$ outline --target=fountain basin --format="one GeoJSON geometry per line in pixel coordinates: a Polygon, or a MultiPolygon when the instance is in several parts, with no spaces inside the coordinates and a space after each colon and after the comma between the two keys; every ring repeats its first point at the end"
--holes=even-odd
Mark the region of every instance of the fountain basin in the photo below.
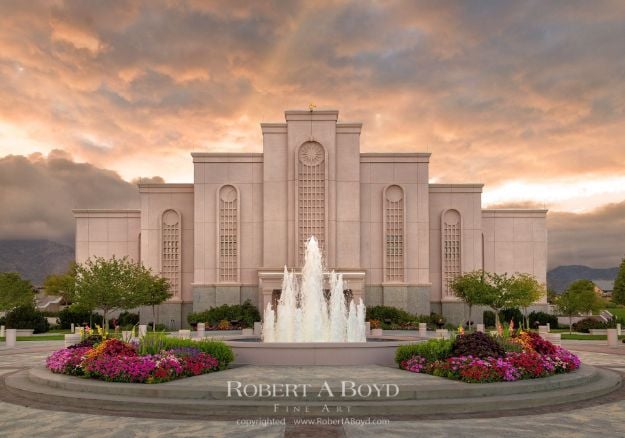
{"type": "Polygon", "coordinates": [[[391,338],[379,337],[369,337],[367,342],[341,342],[337,343],[329,342],[284,343],[280,342],[263,343],[259,338],[239,337],[225,340],[226,344],[232,348],[235,355],[234,365],[372,365],[395,366],[394,358],[397,348],[402,345],[424,341],[423,340],[411,337],[395,337],[391,338]]]}

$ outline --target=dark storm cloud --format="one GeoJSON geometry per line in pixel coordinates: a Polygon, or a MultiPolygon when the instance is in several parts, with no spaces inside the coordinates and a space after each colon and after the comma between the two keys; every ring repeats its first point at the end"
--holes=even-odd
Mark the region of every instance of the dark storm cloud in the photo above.
{"type": "MultiPolygon", "coordinates": [[[[87,163],[77,163],[65,152],[54,150],[47,157],[37,154],[28,157],[13,155],[0,158],[0,197],[4,206],[0,219],[0,239],[36,239],[40,238],[72,242],[74,234],[74,221],[71,210],[75,208],[139,208],[139,197],[136,185],[126,182],[115,172],[99,168],[87,163]]],[[[160,177],[144,178],[141,182],[164,182],[160,177]]]]}
{"type": "Polygon", "coordinates": [[[169,180],[189,180],[192,173],[188,151],[260,151],[259,121],[282,121],[284,109],[307,107],[312,101],[320,108],[339,108],[342,119],[363,121],[362,147],[364,151],[432,151],[431,175],[438,182],[482,182],[491,187],[518,180],[545,184],[575,178],[606,182],[604,202],[609,202],[610,183],[625,167],[625,61],[625,3],[621,1],[374,1],[324,0],[312,2],[179,1],[163,0],[22,2],[8,0],[0,3],[0,156],[63,148],[78,160],[118,171],[128,181],[142,174],[162,174],[169,180]]]}

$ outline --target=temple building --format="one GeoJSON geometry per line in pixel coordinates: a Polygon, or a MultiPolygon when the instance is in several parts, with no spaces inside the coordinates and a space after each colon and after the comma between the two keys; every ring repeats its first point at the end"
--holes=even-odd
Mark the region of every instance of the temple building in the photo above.
{"type": "MultiPolygon", "coordinates": [[[[542,283],[546,282],[547,247],[546,210],[514,209],[482,209],[482,184],[430,184],[429,153],[361,153],[360,146],[361,123],[339,122],[337,110],[285,111],[285,123],[262,123],[263,153],[191,153],[194,165],[193,184],[138,184],[142,204],[139,210],[73,210],[76,221],[76,262],[82,262],[92,256],[126,256],[142,263],[170,280],[173,298],[161,307],[160,322],[175,327],[185,326],[187,313],[225,304],[241,303],[249,299],[261,309],[279,294],[284,266],[296,270],[302,267],[305,243],[314,234],[320,243],[327,269],[343,273],[350,296],[363,298],[367,306],[383,305],[396,306],[417,314],[441,313],[456,324],[464,319],[464,304],[451,294],[450,283],[460,273],[480,269],[501,273],[525,272],[535,275],[542,283]]],[[[473,319],[480,323],[481,313],[473,319]]]]}

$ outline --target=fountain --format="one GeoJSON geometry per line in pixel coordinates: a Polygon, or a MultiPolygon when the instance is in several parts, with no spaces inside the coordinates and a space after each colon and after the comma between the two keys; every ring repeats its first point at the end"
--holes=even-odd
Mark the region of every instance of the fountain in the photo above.
{"type": "Polygon", "coordinates": [[[361,365],[372,364],[393,366],[397,346],[418,341],[414,336],[372,336],[367,339],[365,320],[365,306],[362,298],[352,299],[346,303],[342,273],[323,272],[321,252],[316,237],[311,237],[306,246],[305,261],[301,274],[283,269],[281,295],[277,304],[270,302],[265,305],[262,337],[234,336],[225,339],[226,343],[233,348],[236,365],[361,365]],[[324,292],[325,284],[329,284],[329,297],[324,292]]]}
{"type": "Polygon", "coordinates": [[[330,294],[329,300],[326,299],[323,289],[325,275],[322,269],[322,256],[316,239],[313,235],[306,244],[305,260],[300,282],[294,272],[289,272],[285,265],[284,271],[281,296],[275,310],[271,302],[267,303],[264,315],[263,342],[366,342],[365,325],[365,307],[361,298],[356,305],[352,299],[348,308],[345,301],[342,274],[338,274],[333,271],[329,274],[330,294]]]}

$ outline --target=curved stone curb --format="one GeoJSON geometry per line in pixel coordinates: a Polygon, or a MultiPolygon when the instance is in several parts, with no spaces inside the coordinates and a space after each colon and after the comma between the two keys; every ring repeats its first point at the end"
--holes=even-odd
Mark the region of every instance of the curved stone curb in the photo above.
{"type": "Polygon", "coordinates": [[[613,372],[584,365],[578,372],[531,381],[475,385],[449,382],[456,385],[441,384],[436,390],[433,385],[425,391],[399,386],[404,398],[355,400],[345,399],[283,399],[279,401],[263,399],[227,399],[223,389],[212,393],[205,388],[181,388],[171,384],[161,385],[114,384],[53,374],[41,369],[20,372],[6,377],[5,382],[8,391],[21,398],[55,405],[87,409],[96,408],[130,415],[146,413],[156,413],[173,419],[178,415],[219,416],[245,416],[256,415],[339,416],[346,415],[347,406],[351,416],[375,415],[414,416],[445,413],[460,414],[487,412],[493,415],[510,410],[550,406],[595,398],[609,393],[621,387],[621,376],[613,372]],[[308,412],[285,410],[308,405],[308,412]]]}

